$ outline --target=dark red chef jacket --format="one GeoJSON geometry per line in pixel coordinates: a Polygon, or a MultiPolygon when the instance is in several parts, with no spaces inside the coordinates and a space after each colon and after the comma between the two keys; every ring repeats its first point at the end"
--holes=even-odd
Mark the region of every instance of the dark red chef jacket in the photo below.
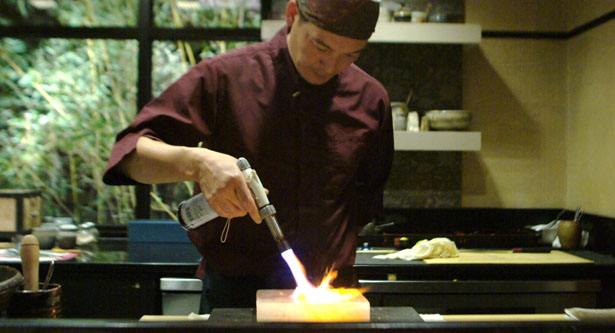
{"type": "MultiPolygon", "coordinates": [[[[203,60],[142,109],[131,124],[118,135],[104,177],[105,183],[116,185],[137,183],[118,172],[117,164],[134,150],[138,138],[144,135],[173,145],[196,146],[202,141],[206,148],[234,156],[247,158],[269,192],[269,199],[276,208],[280,226],[290,244],[310,275],[318,276],[327,269],[349,267],[354,263],[358,228],[373,219],[382,206],[382,191],[392,163],[393,143],[390,104],[386,91],[381,84],[354,65],[323,85],[312,86],[300,77],[289,55],[286,40],[287,28],[281,30],[272,40],[231,51],[223,55],[203,60]]],[[[220,237],[226,219],[218,218],[190,232],[189,237],[201,253],[208,268],[225,275],[264,275],[284,266],[275,243],[265,223],[257,225],[247,217],[232,219],[227,241],[221,244],[220,237]]]]}

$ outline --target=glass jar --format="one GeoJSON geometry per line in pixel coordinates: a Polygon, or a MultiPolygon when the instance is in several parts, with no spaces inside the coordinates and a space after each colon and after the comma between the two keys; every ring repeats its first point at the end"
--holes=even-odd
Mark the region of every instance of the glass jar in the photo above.
{"type": "Polygon", "coordinates": [[[393,17],[395,22],[410,22],[412,18],[412,11],[405,4],[401,4],[401,7],[395,11],[393,17]]]}
{"type": "Polygon", "coordinates": [[[92,222],[86,222],[80,225],[79,224],[79,229],[77,233],[76,244],[77,246],[81,246],[97,242],[99,236],[99,232],[94,223],[92,222]]]}

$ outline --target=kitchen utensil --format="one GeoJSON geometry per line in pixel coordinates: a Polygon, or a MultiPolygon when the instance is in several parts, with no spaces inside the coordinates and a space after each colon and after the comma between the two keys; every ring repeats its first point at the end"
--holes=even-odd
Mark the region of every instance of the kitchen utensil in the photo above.
{"type": "Polygon", "coordinates": [[[470,123],[471,117],[470,111],[466,110],[430,110],[425,115],[429,120],[430,128],[437,130],[459,130],[464,129],[468,127],[470,123]]]}
{"type": "Polygon", "coordinates": [[[413,89],[410,89],[409,93],[408,94],[406,99],[406,103],[404,104],[409,105],[413,97],[413,89]]]}
{"type": "Polygon", "coordinates": [[[8,317],[17,318],[55,318],[60,316],[61,312],[61,286],[57,284],[47,284],[54,267],[50,266],[45,283],[40,285],[38,280],[39,268],[39,257],[40,253],[38,241],[34,235],[25,235],[21,242],[21,252],[22,268],[25,279],[25,284],[23,288],[14,292],[9,302],[7,313],[8,317]]]}
{"type": "Polygon", "coordinates": [[[266,290],[258,290],[256,297],[256,316],[257,322],[370,322],[370,305],[368,300],[361,294],[349,299],[344,300],[330,301],[324,300],[316,302],[305,302],[296,300],[292,297],[294,290],[277,290],[270,289],[266,290]]]}
{"type": "Polygon", "coordinates": [[[25,280],[24,290],[38,291],[39,285],[38,279],[39,277],[39,256],[40,250],[38,241],[36,237],[32,235],[25,235],[21,242],[21,248],[20,253],[22,264],[22,270],[25,280]]]}
{"type": "Polygon", "coordinates": [[[0,266],[0,314],[2,314],[6,309],[9,301],[13,294],[23,283],[24,279],[21,273],[16,269],[12,267],[8,266],[0,266]]]}
{"type": "Polygon", "coordinates": [[[61,303],[62,287],[58,284],[49,284],[48,289],[42,289],[43,285],[39,284],[41,289],[37,291],[25,290],[17,290],[11,297],[7,310],[7,316],[11,318],[54,318],[61,317],[62,308],[61,303]]]}
{"type": "Polygon", "coordinates": [[[581,242],[581,230],[582,232],[581,224],[576,221],[566,220],[561,220],[558,229],[558,235],[559,239],[562,249],[573,250],[577,249],[581,242]]]}
{"type": "Polygon", "coordinates": [[[582,215],[583,215],[583,211],[582,211],[580,206],[578,207],[577,208],[575,212],[574,220],[575,222],[579,222],[582,215]]]}
{"type": "Polygon", "coordinates": [[[514,253],[549,253],[553,250],[549,247],[521,247],[519,248],[513,248],[512,251],[514,253]]]}
{"type": "Polygon", "coordinates": [[[53,259],[50,263],[48,270],[43,286],[43,290],[46,290],[48,286],[52,276],[54,269],[54,263],[53,259]]]}

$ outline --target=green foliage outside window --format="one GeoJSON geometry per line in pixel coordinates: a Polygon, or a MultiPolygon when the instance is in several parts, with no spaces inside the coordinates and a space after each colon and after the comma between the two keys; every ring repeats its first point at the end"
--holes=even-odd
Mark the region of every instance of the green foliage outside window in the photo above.
{"type": "Polygon", "coordinates": [[[136,112],[136,65],[137,43],[133,41],[114,41],[51,39],[37,41],[6,38],[0,41],[0,120],[0,167],[3,171],[0,177],[0,188],[38,188],[44,193],[45,215],[60,216],[72,216],[77,220],[104,221],[119,223],[131,217],[135,199],[130,188],[109,188],[103,184],[101,178],[114,137],[118,130],[127,125],[136,112]]]}
{"type": "Polygon", "coordinates": [[[136,26],[139,0],[24,0],[0,0],[0,25],[42,25],[80,27],[112,27],[136,26]]]}
{"type": "Polygon", "coordinates": [[[156,26],[169,28],[192,27],[235,28],[256,28],[260,27],[260,1],[255,0],[154,0],[154,20],[156,26]]]}
{"type": "MultiPolygon", "coordinates": [[[[37,189],[43,191],[43,216],[72,216],[77,222],[92,221],[102,224],[125,224],[133,218],[136,202],[134,187],[105,186],[102,182],[102,177],[116,134],[130,122],[136,113],[138,43],[134,40],[50,39],[30,39],[0,38],[0,188],[16,188],[37,189]]],[[[12,9],[0,12],[0,25],[26,24],[29,15],[42,16],[61,25],[99,26],[111,21],[118,26],[135,25],[137,0],[88,0],[78,1],[58,0],[58,8],[41,13],[32,9],[27,0],[3,0],[0,7],[12,9]]],[[[205,41],[198,42],[160,41],[153,45],[153,96],[157,95],[199,60],[247,44],[243,42],[205,41]]],[[[182,183],[154,186],[152,193],[152,218],[172,218],[176,204],[191,195],[191,184],[182,183]]],[[[224,8],[208,10],[212,20],[225,27],[235,27],[240,16],[232,15],[234,11],[224,8]]],[[[193,15],[178,11],[171,23],[176,27],[184,27],[186,20],[182,15],[193,15]]],[[[260,16],[243,13],[244,26],[258,24],[260,16]]],[[[163,1],[154,5],[163,10],[178,1],[163,1]]]]}

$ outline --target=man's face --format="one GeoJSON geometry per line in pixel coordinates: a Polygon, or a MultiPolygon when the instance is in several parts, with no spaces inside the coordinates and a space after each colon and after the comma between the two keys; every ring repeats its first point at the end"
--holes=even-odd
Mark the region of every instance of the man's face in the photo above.
{"type": "Polygon", "coordinates": [[[354,39],[334,34],[306,21],[299,19],[299,15],[297,14],[292,25],[291,30],[287,38],[290,55],[298,71],[303,78],[310,83],[316,85],[320,85],[325,83],[338,74],[350,66],[358,57],[361,51],[367,45],[367,41],[354,39]]]}

